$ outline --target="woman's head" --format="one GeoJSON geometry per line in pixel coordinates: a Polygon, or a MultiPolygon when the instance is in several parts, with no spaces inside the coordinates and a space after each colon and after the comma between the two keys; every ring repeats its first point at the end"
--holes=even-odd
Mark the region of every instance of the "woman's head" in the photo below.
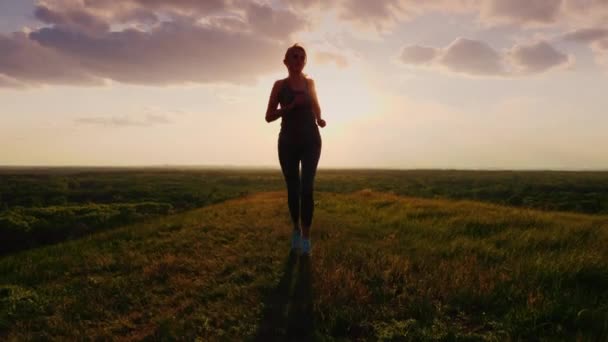
{"type": "Polygon", "coordinates": [[[290,73],[298,73],[302,71],[306,63],[306,52],[304,48],[296,43],[292,46],[287,49],[284,59],[284,63],[288,69],[290,73]]]}

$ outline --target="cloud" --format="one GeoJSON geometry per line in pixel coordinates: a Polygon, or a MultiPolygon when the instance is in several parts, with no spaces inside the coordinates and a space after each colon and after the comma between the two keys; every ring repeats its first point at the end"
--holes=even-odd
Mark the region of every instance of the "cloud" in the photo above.
{"type": "Polygon", "coordinates": [[[247,2],[245,9],[246,17],[255,33],[269,37],[273,37],[279,39],[285,39],[294,32],[306,27],[306,21],[295,13],[291,11],[274,9],[268,5],[259,4],[255,2],[247,2]]]}
{"type": "Polygon", "coordinates": [[[504,71],[500,54],[484,42],[463,38],[458,38],[445,48],[438,58],[438,63],[446,67],[450,70],[456,72],[473,75],[502,75],[504,71]]]}
{"type": "Polygon", "coordinates": [[[476,11],[478,11],[481,22],[492,25],[497,24],[507,24],[518,25],[524,28],[536,26],[545,26],[571,29],[575,27],[604,24],[608,18],[608,1],[604,0],[478,0],[476,5],[471,6],[476,11]]]}
{"type": "Polygon", "coordinates": [[[513,65],[520,73],[527,74],[538,73],[546,71],[553,68],[567,65],[572,62],[570,57],[563,53],[558,51],[546,42],[544,41],[540,41],[535,43],[523,45],[525,44],[516,45],[509,51],[508,55],[513,65]]]}
{"type": "MultiPolygon", "coordinates": [[[[564,0],[427,0],[423,1],[413,0],[378,0],[374,1],[362,0],[339,0],[335,1],[313,0],[297,0],[291,3],[292,8],[305,9],[316,8],[320,10],[335,9],[339,19],[349,22],[359,27],[376,29],[378,32],[391,30],[398,22],[411,19],[422,14],[435,11],[449,13],[477,13],[481,22],[492,25],[501,24],[515,24],[524,26],[535,25],[547,25],[556,23],[568,14],[563,5],[564,0]]],[[[602,0],[597,0],[593,7],[599,7],[602,0]]]]}
{"type": "Polygon", "coordinates": [[[608,29],[600,27],[590,27],[588,28],[580,29],[568,32],[561,36],[561,40],[587,44],[593,52],[596,63],[601,66],[608,67],[608,29]]]}
{"type": "Polygon", "coordinates": [[[235,83],[245,83],[252,82],[255,76],[274,69],[279,63],[268,63],[274,59],[280,61],[283,47],[271,41],[240,33],[235,33],[208,27],[175,22],[169,22],[161,25],[148,32],[129,29],[97,36],[54,28],[44,28],[29,35],[32,40],[51,50],[61,51],[64,56],[72,57],[93,74],[120,82],[142,84],[172,84],[194,82],[199,83],[224,81],[235,83]]]}
{"type": "Polygon", "coordinates": [[[608,1],[604,0],[561,0],[562,6],[563,20],[570,24],[569,26],[588,26],[605,25],[606,21],[608,18],[608,1]]]}
{"type": "Polygon", "coordinates": [[[597,40],[592,42],[590,46],[595,55],[595,59],[597,64],[607,68],[608,71],[608,39],[597,40]]]}
{"type": "Polygon", "coordinates": [[[423,1],[413,0],[334,0],[294,0],[290,1],[283,1],[295,10],[311,11],[313,16],[330,10],[334,11],[338,19],[348,23],[359,29],[368,30],[370,29],[379,32],[386,32],[391,30],[395,25],[401,21],[410,19],[426,12],[435,10],[439,11],[460,12],[474,10],[479,0],[427,0],[423,1]]]}
{"type": "Polygon", "coordinates": [[[339,9],[339,18],[359,24],[363,26],[372,26],[379,31],[383,30],[388,26],[392,26],[397,19],[404,14],[404,8],[399,0],[382,0],[378,1],[358,0],[351,0],[349,1],[343,1],[343,2],[339,9]]]}
{"type": "Polygon", "coordinates": [[[411,45],[403,48],[400,55],[400,60],[404,63],[417,65],[430,63],[437,55],[439,53],[439,49],[436,48],[417,45],[411,45]]]}
{"type": "Polygon", "coordinates": [[[101,116],[95,117],[82,117],[74,119],[74,123],[82,125],[90,125],[116,127],[130,127],[134,126],[141,127],[145,127],[173,123],[174,121],[164,114],[154,113],[147,113],[142,116],[144,117],[118,116],[113,116],[105,117],[101,116]]]}
{"type": "MultiPolygon", "coordinates": [[[[80,5],[88,11],[92,11],[98,16],[104,17],[113,22],[122,22],[146,20],[147,21],[155,21],[154,18],[158,19],[158,14],[167,17],[178,16],[205,17],[233,10],[238,9],[237,1],[219,0],[173,0],[169,1],[163,0],[123,0],[119,1],[111,0],[50,0],[50,3],[62,8],[74,8],[80,5]]],[[[241,1],[240,6],[245,2],[241,1]]]]}
{"type": "Polygon", "coordinates": [[[477,15],[481,23],[488,25],[511,25],[527,28],[537,26],[557,26],[565,28],[579,27],[583,24],[604,24],[608,18],[608,1],[604,0],[427,0],[423,1],[413,0],[378,0],[374,1],[362,0],[296,0],[287,2],[293,9],[306,10],[315,9],[320,12],[335,10],[339,19],[353,24],[357,27],[370,28],[380,32],[388,31],[401,21],[408,20],[425,13],[434,11],[448,13],[471,13],[477,15]]]}
{"type": "Polygon", "coordinates": [[[402,63],[409,65],[437,67],[455,73],[474,76],[499,76],[503,77],[522,76],[540,73],[573,63],[572,57],[558,51],[545,41],[540,41],[529,44],[518,44],[505,52],[499,52],[485,42],[459,37],[447,46],[442,48],[427,47],[418,45],[412,45],[402,48],[399,58],[402,63]]]}
{"type": "Polygon", "coordinates": [[[562,39],[567,41],[584,42],[586,43],[608,37],[608,29],[602,28],[596,27],[598,28],[588,28],[580,29],[568,32],[562,35],[562,39]]]}
{"type": "Polygon", "coordinates": [[[593,43],[595,44],[592,44],[592,47],[596,49],[604,52],[608,52],[608,39],[601,39],[603,40],[598,40],[593,43]]]}
{"type": "Polygon", "coordinates": [[[17,32],[9,35],[4,35],[0,34],[0,66],[0,77],[7,79],[12,79],[16,82],[24,85],[32,83],[36,83],[42,80],[49,83],[62,84],[71,84],[98,85],[102,84],[102,80],[89,72],[80,66],[78,61],[71,57],[51,49],[46,48],[37,42],[29,38],[27,34],[21,32],[17,32]]]}
{"type": "Polygon", "coordinates": [[[106,31],[110,29],[110,25],[102,18],[95,16],[94,14],[79,8],[68,10],[58,10],[48,7],[43,4],[39,4],[35,9],[34,16],[41,21],[47,24],[55,25],[69,28],[80,29],[93,32],[100,31],[106,31]]]}
{"type": "MultiPolygon", "coordinates": [[[[281,56],[295,34],[309,28],[317,12],[330,10],[341,20],[356,26],[381,31],[390,30],[398,23],[430,11],[454,13],[477,13],[481,22],[489,24],[538,25],[566,26],[571,31],[563,35],[564,40],[591,43],[608,37],[608,29],[594,24],[608,18],[608,0],[430,0],[422,2],[413,0],[301,0],[277,2],[245,0],[121,0],[39,0],[33,16],[43,25],[28,33],[0,34],[0,87],[57,84],[100,85],[110,80],[131,84],[162,85],[197,83],[251,84],[260,76],[281,69],[281,56]],[[589,18],[588,28],[582,30],[579,24],[589,18]]],[[[409,46],[401,51],[400,59],[407,64],[441,66],[451,71],[473,75],[503,75],[510,67],[528,74],[550,69],[558,62],[564,63],[564,55],[545,46],[513,51],[505,66],[505,53],[497,51],[482,41],[461,39],[444,48],[409,46]],[[533,60],[532,54],[544,54],[544,58],[552,58],[547,66],[533,60]]],[[[344,66],[348,62],[344,58],[319,51],[318,60],[344,66]]],[[[604,50],[592,47],[596,52],[604,50]]]]}
{"type": "Polygon", "coordinates": [[[28,86],[51,84],[75,84],[98,85],[105,84],[107,80],[133,84],[158,85],[225,82],[236,84],[253,83],[260,75],[280,69],[284,51],[292,34],[306,27],[308,21],[291,10],[274,8],[266,4],[251,1],[227,0],[200,1],[192,0],[161,1],[157,0],[127,0],[118,2],[107,0],[43,0],[36,6],[35,17],[46,25],[27,33],[16,33],[0,36],[0,86],[7,86],[9,79],[28,86]]]}
{"type": "Polygon", "coordinates": [[[24,84],[18,81],[13,78],[3,75],[0,75],[0,87],[6,88],[10,88],[19,89],[25,88],[24,84]]]}
{"type": "Polygon", "coordinates": [[[560,13],[561,5],[562,0],[487,0],[482,2],[480,16],[485,21],[493,21],[524,24],[543,24],[552,23],[556,21],[560,13]]]}

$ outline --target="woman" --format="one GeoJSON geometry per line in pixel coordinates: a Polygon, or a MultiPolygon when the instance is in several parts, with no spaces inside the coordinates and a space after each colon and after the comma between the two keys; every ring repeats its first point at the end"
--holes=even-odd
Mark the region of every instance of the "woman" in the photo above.
{"type": "Polygon", "coordinates": [[[302,255],[311,256],[310,228],[314,209],[313,192],[313,185],[317,167],[320,156],[322,143],[318,127],[325,127],[326,123],[321,117],[321,112],[316,92],[314,81],[301,73],[306,63],[306,52],[303,47],[295,44],[288,48],[283,61],[288,70],[288,77],[284,79],[275,81],[270,96],[265,118],[267,122],[271,122],[281,117],[281,128],[278,141],[278,154],[282,172],[287,186],[288,196],[288,206],[293,225],[291,245],[292,250],[300,250],[302,255]],[[300,178],[300,161],[302,165],[302,174],[300,178]],[[301,213],[301,229],[298,221],[301,213]],[[276,108],[280,103],[280,109],[276,108]]]}

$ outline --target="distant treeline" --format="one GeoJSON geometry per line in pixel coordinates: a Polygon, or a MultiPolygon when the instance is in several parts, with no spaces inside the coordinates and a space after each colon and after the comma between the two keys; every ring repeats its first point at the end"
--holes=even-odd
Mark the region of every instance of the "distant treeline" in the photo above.
{"type": "MultiPolygon", "coordinates": [[[[274,190],[286,191],[282,174],[278,169],[177,170],[165,169],[49,169],[42,170],[1,170],[0,175],[0,253],[46,244],[84,235],[93,231],[130,223],[149,217],[180,211],[215,203],[254,192],[274,190]]],[[[341,170],[320,168],[317,173],[315,187],[316,191],[347,192],[368,188],[378,191],[386,191],[401,195],[435,198],[467,199],[546,210],[572,211],[594,214],[608,214],[608,172],[528,171],[397,170],[341,170]]]]}

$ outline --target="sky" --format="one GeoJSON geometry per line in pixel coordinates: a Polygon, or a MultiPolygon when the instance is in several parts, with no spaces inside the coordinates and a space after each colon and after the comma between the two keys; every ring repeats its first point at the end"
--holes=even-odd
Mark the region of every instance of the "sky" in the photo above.
{"type": "Polygon", "coordinates": [[[297,42],[305,48],[308,58],[304,73],[314,79],[326,128],[320,128],[323,143],[319,168],[361,167],[366,168],[533,169],[608,169],[608,95],[608,0],[335,0],[250,1],[244,0],[0,0],[0,165],[98,166],[185,165],[279,166],[277,144],[281,118],[268,124],[264,118],[272,83],[288,75],[282,61],[287,48],[297,42]]]}

